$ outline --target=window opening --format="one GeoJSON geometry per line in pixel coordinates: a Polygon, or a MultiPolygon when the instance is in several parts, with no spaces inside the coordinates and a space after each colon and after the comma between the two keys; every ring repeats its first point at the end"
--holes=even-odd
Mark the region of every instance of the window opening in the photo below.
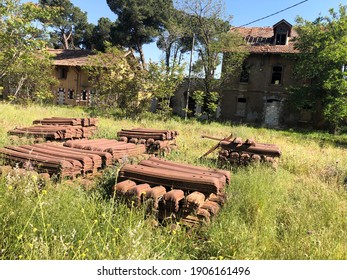
{"type": "Polygon", "coordinates": [[[68,92],[68,98],[70,99],[74,99],[74,90],[73,89],[69,89],[68,92]]]}
{"type": "Polygon", "coordinates": [[[274,66],[273,69],[272,74],[272,78],[271,83],[273,84],[277,84],[277,85],[281,84],[282,72],[283,69],[282,66],[274,66]]]}
{"type": "Polygon", "coordinates": [[[87,91],[86,90],[82,90],[82,100],[85,100],[83,101],[87,100],[87,91]]]}
{"type": "Polygon", "coordinates": [[[62,79],[66,79],[67,78],[67,74],[68,70],[66,67],[62,67],[61,69],[60,67],[60,77],[58,78],[62,79]]]}
{"type": "Polygon", "coordinates": [[[243,83],[248,83],[249,81],[250,74],[250,70],[248,65],[244,65],[243,64],[242,69],[240,77],[240,82],[243,83]]]}
{"type": "Polygon", "coordinates": [[[287,41],[287,34],[277,34],[276,37],[276,45],[286,45],[287,41]]]}
{"type": "Polygon", "coordinates": [[[241,97],[237,99],[237,103],[236,114],[237,116],[241,116],[242,117],[246,115],[246,98],[241,97]]]}

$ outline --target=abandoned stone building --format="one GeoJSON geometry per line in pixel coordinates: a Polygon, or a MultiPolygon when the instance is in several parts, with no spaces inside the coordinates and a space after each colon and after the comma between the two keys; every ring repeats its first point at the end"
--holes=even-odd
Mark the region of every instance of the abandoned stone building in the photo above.
{"type": "Polygon", "coordinates": [[[243,36],[247,43],[249,54],[243,65],[241,73],[235,76],[232,81],[222,90],[221,107],[221,119],[230,120],[237,122],[242,122],[259,124],[270,127],[276,127],[282,125],[295,125],[309,123],[312,121],[312,116],[309,110],[305,110],[301,112],[293,111],[288,104],[288,87],[296,84],[292,74],[294,63],[288,54],[295,54],[299,52],[294,47],[292,39],[298,35],[292,25],[285,20],[282,20],[271,27],[243,27],[231,29],[231,32],[238,32],[243,36]]]}
{"type": "Polygon", "coordinates": [[[58,81],[58,85],[53,90],[55,104],[64,105],[72,105],[87,106],[91,104],[94,92],[88,79],[88,74],[83,68],[83,66],[87,65],[89,56],[93,54],[89,51],[83,50],[72,50],[54,49],[50,49],[49,52],[53,57],[53,64],[54,66],[53,73],[58,81]]]}

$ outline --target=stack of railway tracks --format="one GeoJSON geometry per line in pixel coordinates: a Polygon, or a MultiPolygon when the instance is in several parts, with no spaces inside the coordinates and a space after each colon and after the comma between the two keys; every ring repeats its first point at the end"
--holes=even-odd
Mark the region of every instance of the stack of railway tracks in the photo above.
{"type": "Polygon", "coordinates": [[[118,140],[126,142],[138,144],[142,144],[146,146],[146,152],[150,154],[166,154],[177,148],[176,142],[176,138],[178,135],[178,131],[174,130],[163,130],[147,128],[133,128],[131,129],[123,129],[117,133],[118,140]]]}
{"type": "Polygon", "coordinates": [[[160,222],[173,221],[178,221],[184,224],[191,226],[206,224],[210,222],[211,218],[217,215],[226,200],[226,188],[229,184],[230,180],[230,172],[224,170],[201,167],[151,157],[147,160],[143,160],[135,165],[128,164],[123,166],[120,170],[117,183],[113,190],[116,196],[123,198],[131,205],[140,205],[145,202],[147,211],[155,215],[160,222]]]}
{"type": "Polygon", "coordinates": [[[88,138],[92,136],[97,129],[97,118],[71,118],[53,117],[51,118],[45,118],[41,120],[34,120],[32,126],[17,128],[8,131],[9,135],[17,137],[22,137],[35,138],[39,143],[46,140],[50,140],[63,141],[69,139],[73,139],[88,138]]]}

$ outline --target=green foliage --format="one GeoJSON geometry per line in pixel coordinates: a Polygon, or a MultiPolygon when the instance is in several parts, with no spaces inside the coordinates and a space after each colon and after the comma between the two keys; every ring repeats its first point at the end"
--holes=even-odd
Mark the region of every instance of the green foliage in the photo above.
{"type": "MultiPolygon", "coordinates": [[[[347,173],[347,135],[336,136],[325,133],[280,131],[212,122],[202,123],[195,120],[185,121],[173,118],[161,122],[152,115],[138,120],[120,118],[116,120],[99,116],[99,128],[95,137],[114,139],[116,132],[123,128],[136,127],[154,127],[158,129],[177,129],[180,133],[177,142],[179,149],[169,154],[166,159],[216,168],[216,152],[203,160],[197,159],[214,145],[217,141],[202,139],[198,135],[224,137],[232,132],[235,137],[254,138],[256,142],[276,144],[281,148],[282,154],[277,171],[265,166],[252,166],[233,170],[230,184],[227,188],[228,200],[210,226],[196,231],[189,231],[178,223],[174,228],[157,226],[151,218],[144,219],[144,209],[129,208],[121,201],[106,195],[114,183],[119,166],[105,171],[102,177],[93,180],[92,190],[86,191],[82,180],[67,181],[42,187],[34,176],[0,175],[0,259],[54,259],[58,260],[141,259],[164,260],[175,259],[206,260],[256,260],[261,259],[280,260],[284,259],[295,260],[347,259],[347,249],[347,198],[345,180],[347,173]]],[[[21,127],[29,125],[35,119],[54,116],[84,117],[88,116],[79,108],[28,106],[24,107],[0,103],[0,147],[10,144],[5,131],[16,126],[21,127]]]]}
{"type": "Polygon", "coordinates": [[[202,106],[204,105],[204,98],[205,94],[204,91],[198,90],[197,90],[192,93],[192,97],[195,101],[197,105],[202,106]]]}
{"type": "Polygon", "coordinates": [[[45,9],[48,7],[56,9],[58,13],[48,22],[45,18],[42,18],[41,21],[48,24],[53,30],[50,35],[51,35],[51,41],[54,46],[58,48],[70,49],[76,47],[86,47],[90,46],[91,35],[94,25],[88,24],[86,12],[82,12],[79,7],[74,6],[69,0],[39,0],[40,5],[45,9]]]}
{"type": "Polygon", "coordinates": [[[52,15],[52,11],[49,9],[44,9],[30,2],[21,4],[19,0],[1,0],[0,5],[0,42],[1,40],[0,49],[0,80],[7,75],[12,65],[15,64],[28,54],[38,49],[42,49],[45,45],[45,35],[42,30],[35,25],[35,20],[45,17],[48,21],[52,15]]]}
{"type": "Polygon", "coordinates": [[[133,116],[148,109],[151,98],[149,90],[150,85],[148,83],[148,72],[140,68],[137,61],[130,52],[125,52],[114,47],[108,47],[105,53],[101,53],[91,56],[89,65],[85,67],[90,78],[90,82],[93,86],[96,92],[93,106],[97,108],[99,112],[109,115],[115,114],[126,116],[133,116]]]}
{"type": "Polygon", "coordinates": [[[300,52],[296,59],[295,70],[295,75],[302,85],[294,88],[291,90],[294,94],[292,99],[297,108],[313,104],[313,110],[323,110],[325,120],[330,124],[333,130],[338,127],[346,124],[347,112],[347,105],[344,101],[347,90],[346,72],[347,40],[346,34],[347,30],[347,7],[341,5],[339,11],[330,10],[330,16],[320,17],[312,22],[303,20],[302,18],[297,18],[297,25],[296,29],[299,35],[295,42],[295,46],[300,52]]]}
{"type": "MultiPolygon", "coordinates": [[[[228,200],[210,226],[196,231],[189,231],[178,223],[174,228],[157,226],[152,219],[144,219],[144,209],[129,208],[121,201],[106,195],[114,183],[120,165],[106,171],[101,178],[93,180],[92,190],[87,191],[83,186],[83,180],[65,181],[57,184],[41,186],[35,177],[30,175],[19,178],[16,173],[9,176],[0,175],[0,259],[52,259],[60,260],[139,259],[167,260],[171,259],[212,260],[228,259],[249,260],[267,259],[272,260],[293,259],[298,260],[347,259],[347,249],[347,198],[345,181],[347,166],[347,135],[336,136],[325,133],[280,131],[212,122],[204,124],[195,120],[186,121],[172,118],[161,122],[152,115],[145,119],[131,120],[122,118],[114,119],[99,117],[99,128],[95,137],[114,139],[116,132],[123,128],[136,127],[154,127],[158,129],[177,129],[180,133],[177,142],[179,149],[169,154],[166,159],[216,168],[216,152],[203,160],[197,159],[214,145],[217,141],[202,139],[198,135],[224,137],[232,132],[235,137],[254,138],[256,142],[276,144],[281,148],[282,154],[277,171],[265,166],[256,166],[233,169],[230,184],[227,188],[228,200]]],[[[6,132],[15,126],[21,127],[29,125],[35,119],[54,116],[83,117],[88,116],[79,108],[28,106],[24,107],[0,103],[0,147],[10,144],[6,132]]]]}
{"type": "Polygon", "coordinates": [[[168,72],[167,66],[163,60],[159,63],[150,63],[148,68],[149,74],[149,78],[151,86],[150,90],[152,93],[158,104],[157,105],[156,111],[165,116],[169,117],[172,110],[170,106],[170,100],[178,86],[183,82],[184,76],[183,72],[184,70],[184,66],[178,66],[178,65],[171,67],[168,72]]]}
{"type": "Polygon", "coordinates": [[[175,9],[171,9],[170,12],[171,14],[169,18],[165,23],[165,30],[161,32],[158,38],[157,43],[157,47],[165,53],[165,63],[167,67],[175,67],[175,65],[180,64],[182,59],[182,55],[191,50],[192,36],[191,32],[187,26],[191,17],[183,11],[175,9]]]}
{"type": "Polygon", "coordinates": [[[57,81],[52,74],[52,69],[53,65],[49,55],[44,51],[38,52],[34,52],[22,54],[21,59],[9,67],[8,74],[4,77],[3,81],[8,91],[8,98],[13,102],[25,104],[25,103],[36,102],[43,103],[52,102],[53,98],[51,90],[52,86],[56,85],[57,81]]]}
{"type": "Polygon", "coordinates": [[[112,44],[111,31],[114,26],[114,23],[109,19],[103,17],[99,19],[97,24],[94,28],[92,33],[92,37],[91,41],[93,49],[95,49],[99,51],[105,52],[106,50],[107,45],[108,45],[112,44]]]}
{"type": "Polygon", "coordinates": [[[55,13],[50,9],[45,9],[32,3],[28,3],[20,4],[20,1],[12,0],[1,1],[0,10],[0,39],[1,43],[0,48],[0,79],[10,100],[17,102],[28,102],[37,101],[41,102],[50,98],[51,92],[50,88],[56,81],[52,78],[52,65],[50,59],[44,51],[40,52],[37,51],[44,48],[46,43],[44,31],[37,27],[36,20],[44,18],[49,21],[55,13]]]}
{"type": "Polygon", "coordinates": [[[219,100],[217,92],[221,93],[221,87],[234,72],[235,70],[239,69],[247,53],[244,49],[244,43],[242,39],[239,35],[229,32],[230,28],[229,19],[224,19],[224,4],[222,1],[201,0],[183,1],[182,0],[178,10],[185,11],[189,16],[186,16],[185,30],[187,34],[195,35],[196,41],[194,49],[198,54],[198,59],[194,64],[192,69],[195,77],[200,78],[196,80],[201,81],[200,86],[203,90],[205,94],[204,98],[203,113],[210,118],[215,116],[219,100]],[[223,52],[228,52],[229,62],[223,63],[223,72],[228,74],[221,77],[216,76],[217,67],[221,64],[223,57],[223,52]]]}
{"type": "Polygon", "coordinates": [[[130,1],[124,0],[107,0],[107,3],[112,11],[117,15],[117,19],[115,27],[113,31],[114,44],[132,48],[140,53],[140,59],[144,67],[146,64],[142,48],[143,45],[153,42],[155,38],[164,27],[164,23],[168,18],[168,13],[172,6],[172,0],[147,0],[149,1],[135,0],[130,1]]]}

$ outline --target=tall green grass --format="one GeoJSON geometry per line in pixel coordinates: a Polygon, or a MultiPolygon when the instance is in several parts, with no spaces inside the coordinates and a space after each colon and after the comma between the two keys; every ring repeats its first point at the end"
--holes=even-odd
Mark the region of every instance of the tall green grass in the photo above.
{"type": "MultiPolygon", "coordinates": [[[[203,134],[219,137],[232,135],[244,138],[254,138],[258,142],[277,144],[283,150],[277,171],[265,165],[231,169],[232,177],[228,191],[228,202],[209,227],[204,227],[199,230],[188,230],[179,224],[165,227],[158,226],[154,218],[146,217],[144,209],[129,208],[121,201],[109,195],[109,191],[116,179],[119,165],[106,170],[102,176],[94,179],[92,188],[86,188],[83,180],[64,181],[43,186],[34,174],[23,176],[19,174],[0,175],[0,259],[7,259],[288,259],[347,259],[347,189],[345,185],[347,166],[347,152],[344,147],[346,137],[315,133],[282,131],[223,123],[203,123],[193,120],[185,121],[175,118],[163,122],[154,117],[134,120],[126,119],[118,120],[99,118],[99,129],[95,137],[114,138],[121,128],[148,127],[174,129],[180,132],[177,141],[179,149],[168,155],[168,159],[199,165],[216,167],[216,152],[203,160],[197,159],[218,142],[199,138],[203,134]]],[[[0,103],[0,147],[11,143],[6,131],[15,127],[30,125],[34,119],[55,116],[81,117],[87,115],[82,109],[76,108],[30,106],[25,108],[0,103]]]]}

